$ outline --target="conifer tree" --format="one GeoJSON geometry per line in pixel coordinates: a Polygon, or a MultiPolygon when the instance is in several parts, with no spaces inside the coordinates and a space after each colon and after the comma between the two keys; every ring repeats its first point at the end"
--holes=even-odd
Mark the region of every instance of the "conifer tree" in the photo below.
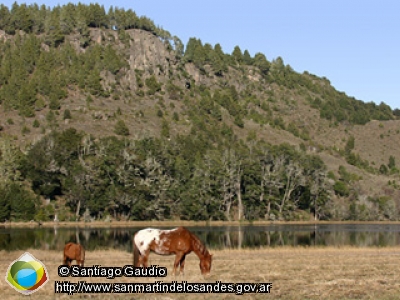
{"type": "Polygon", "coordinates": [[[233,57],[235,61],[239,64],[241,64],[243,60],[243,55],[241,50],[239,46],[235,46],[233,51],[232,54],[233,57]]]}
{"type": "Polygon", "coordinates": [[[256,53],[254,59],[254,65],[257,66],[263,75],[267,75],[270,68],[270,64],[267,60],[264,54],[260,53],[256,53]]]}
{"type": "Polygon", "coordinates": [[[196,38],[190,38],[186,46],[186,49],[184,54],[184,58],[185,62],[193,62],[194,58],[195,60],[194,54],[195,56],[195,49],[197,46],[198,42],[196,38]]]}
{"type": "Polygon", "coordinates": [[[216,44],[214,47],[214,49],[212,61],[214,72],[217,76],[222,76],[224,72],[228,71],[227,70],[227,66],[224,59],[225,55],[222,50],[222,48],[220,44],[216,44]]]}
{"type": "Polygon", "coordinates": [[[33,23],[33,21],[31,17],[30,12],[26,5],[27,4],[23,4],[19,5],[15,2],[12,6],[11,13],[11,22],[16,30],[21,30],[27,33],[30,33],[32,29],[33,23]]]}
{"type": "Polygon", "coordinates": [[[61,7],[60,14],[60,27],[61,33],[66,35],[72,32],[76,26],[76,22],[75,17],[76,13],[75,11],[75,7],[72,3],[68,3],[68,4],[61,7]]]}
{"type": "Polygon", "coordinates": [[[3,4],[0,4],[0,29],[5,30],[6,30],[7,26],[9,26],[10,22],[10,16],[11,18],[10,12],[8,8],[8,7],[3,4]]]}
{"type": "Polygon", "coordinates": [[[243,63],[247,65],[251,65],[253,64],[253,60],[250,55],[249,51],[246,49],[243,54],[243,63]]]}

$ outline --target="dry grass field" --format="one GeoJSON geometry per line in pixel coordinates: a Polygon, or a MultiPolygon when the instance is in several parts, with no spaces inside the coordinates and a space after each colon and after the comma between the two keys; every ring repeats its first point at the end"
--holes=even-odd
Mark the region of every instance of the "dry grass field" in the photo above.
{"type": "MultiPolygon", "coordinates": [[[[0,272],[3,278],[0,282],[0,294],[2,299],[62,299],[67,299],[71,297],[77,299],[265,299],[400,299],[400,248],[354,248],[350,247],[340,248],[318,248],[286,247],[284,248],[268,248],[252,250],[240,249],[215,251],[211,276],[207,278],[201,277],[196,254],[190,254],[187,258],[185,275],[174,277],[170,274],[165,278],[133,278],[121,277],[109,280],[105,278],[62,278],[58,276],[57,269],[62,259],[62,252],[39,250],[27,250],[34,256],[45,264],[51,280],[40,290],[30,296],[21,295],[8,286],[3,277],[10,263],[26,251],[0,252],[0,272]],[[65,294],[54,294],[55,280],[69,280],[74,283],[83,280],[90,282],[153,282],[159,280],[166,282],[178,281],[197,282],[250,283],[272,283],[271,294],[260,294],[250,293],[242,295],[228,294],[87,294],[76,294],[72,296],[65,294]]],[[[132,263],[132,254],[126,252],[111,250],[97,250],[92,252],[87,251],[85,266],[100,265],[104,267],[109,266],[122,266],[132,263]]],[[[166,267],[170,273],[173,262],[173,256],[161,256],[150,254],[150,264],[166,267]]]]}

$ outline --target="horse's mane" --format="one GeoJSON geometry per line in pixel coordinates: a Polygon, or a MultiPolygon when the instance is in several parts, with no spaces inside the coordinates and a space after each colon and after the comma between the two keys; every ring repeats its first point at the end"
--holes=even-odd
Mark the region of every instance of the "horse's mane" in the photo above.
{"type": "Polygon", "coordinates": [[[192,245],[195,250],[196,248],[199,255],[205,256],[209,254],[208,250],[206,248],[199,238],[195,235],[193,233],[189,232],[192,239],[192,245]]]}

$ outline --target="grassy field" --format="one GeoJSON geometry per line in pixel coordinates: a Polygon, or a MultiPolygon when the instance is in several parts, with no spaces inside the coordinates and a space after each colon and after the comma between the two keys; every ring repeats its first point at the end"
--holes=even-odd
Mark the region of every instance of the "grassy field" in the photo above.
{"type": "MultiPolygon", "coordinates": [[[[354,248],[350,247],[340,248],[318,248],[286,247],[284,248],[268,248],[252,250],[241,249],[213,251],[214,257],[211,275],[207,278],[203,278],[200,274],[197,257],[193,254],[188,255],[185,270],[185,275],[174,277],[170,275],[165,278],[135,278],[121,277],[113,279],[99,278],[62,278],[58,276],[57,269],[62,259],[62,251],[28,250],[31,254],[44,263],[49,273],[50,281],[39,291],[31,295],[29,299],[67,299],[71,297],[78,299],[224,299],[400,299],[400,248],[354,248]],[[72,282],[80,281],[109,283],[124,282],[154,282],[160,280],[164,282],[180,281],[214,283],[218,281],[225,283],[272,283],[271,294],[248,293],[243,295],[227,294],[76,294],[72,296],[65,294],[54,294],[55,280],[68,280],[72,282]]],[[[132,263],[132,253],[112,250],[97,250],[92,252],[87,251],[85,266],[101,265],[102,267],[111,266],[123,266],[132,263]]],[[[5,275],[9,264],[26,251],[16,251],[10,252],[0,251],[0,273],[5,275]]],[[[15,291],[2,279],[0,283],[0,293],[3,299],[27,299],[15,291]]],[[[150,254],[150,263],[168,268],[169,273],[172,272],[173,257],[150,254]]]]}

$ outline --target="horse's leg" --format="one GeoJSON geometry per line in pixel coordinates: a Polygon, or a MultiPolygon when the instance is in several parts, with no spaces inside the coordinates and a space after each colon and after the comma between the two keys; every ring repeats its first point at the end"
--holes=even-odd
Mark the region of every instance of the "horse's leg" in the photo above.
{"type": "Polygon", "coordinates": [[[181,259],[180,262],[180,274],[183,275],[184,273],[184,268],[186,255],[184,254],[181,259]]]}
{"type": "Polygon", "coordinates": [[[145,261],[145,254],[140,254],[139,256],[138,263],[138,267],[144,267],[145,261]]]}
{"type": "Polygon", "coordinates": [[[181,261],[183,254],[178,252],[179,253],[176,253],[175,261],[174,262],[173,274],[175,277],[176,271],[176,270],[178,267],[181,261]]]}
{"type": "Polygon", "coordinates": [[[142,257],[143,257],[142,261],[143,267],[147,268],[148,260],[150,252],[150,249],[146,251],[145,252],[142,257]]]}
{"type": "Polygon", "coordinates": [[[77,264],[81,267],[85,266],[84,265],[84,260],[83,260],[84,258],[81,254],[80,252],[79,254],[76,258],[77,264]]]}
{"type": "Polygon", "coordinates": [[[135,267],[142,267],[143,263],[143,257],[140,253],[138,257],[137,266],[135,267]]]}

